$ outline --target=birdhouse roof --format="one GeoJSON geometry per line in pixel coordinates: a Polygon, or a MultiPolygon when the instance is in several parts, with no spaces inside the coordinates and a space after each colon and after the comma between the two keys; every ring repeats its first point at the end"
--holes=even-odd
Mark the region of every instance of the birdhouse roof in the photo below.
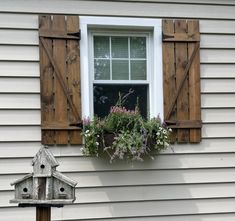
{"type": "Polygon", "coordinates": [[[77,182],[73,180],[68,177],[57,171],[54,171],[53,173],[53,177],[54,177],[64,182],[73,187],[75,187],[77,184],[77,182]]]}
{"type": "Polygon", "coordinates": [[[30,174],[28,174],[22,178],[21,178],[17,180],[10,184],[12,185],[12,186],[24,181],[25,180],[34,176],[33,175],[31,172],[30,174]]]}
{"type": "Polygon", "coordinates": [[[32,165],[34,165],[36,161],[37,161],[43,157],[46,158],[46,159],[52,167],[56,167],[60,164],[58,162],[53,155],[50,150],[46,147],[41,147],[40,149],[35,156],[32,161],[32,165]]]}

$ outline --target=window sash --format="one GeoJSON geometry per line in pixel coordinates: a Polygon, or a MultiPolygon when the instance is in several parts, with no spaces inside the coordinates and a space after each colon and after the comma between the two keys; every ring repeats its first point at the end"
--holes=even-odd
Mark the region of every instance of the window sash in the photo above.
{"type": "Polygon", "coordinates": [[[98,81],[103,82],[103,81],[107,81],[109,80],[101,80],[95,79],[94,60],[106,60],[110,62],[109,67],[109,71],[110,71],[109,75],[110,77],[109,81],[115,82],[119,83],[117,82],[118,81],[111,78],[113,78],[112,71],[112,61],[128,61],[128,79],[125,80],[128,81],[139,81],[147,83],[149,82],[150,62],[150,51],[151,45],[150,47],[151,40],[150,42],[151,32],[149,31],[138,31],[134,30],[130,31],[123,30],[120,28],[119,32],[115,31],[105,30],[106,29],[100,30],[90,30],[89,33],[89,47],[90,67],[91,69],[90,74],[92,75],[91,80],[92,78],[93,83],[98,81]],[[112,47],[111,38],[113,37],[128,37],[128,57],[126,58],[118,58],[112,57],[112,47]],[[130,53],[131,53],[130,46],[130,38],[132,37],[145,37],[146,41],[146,57],[144,58],[131,58],[130,53]],[[94,37],[96,37],[97,36],[102,36],[109,37],[109,58],[98,58],[94,56],[94,37]],[[132,76],[131,75],[131,61],[146,61],[146,80],[131,80],[132,76]]]}

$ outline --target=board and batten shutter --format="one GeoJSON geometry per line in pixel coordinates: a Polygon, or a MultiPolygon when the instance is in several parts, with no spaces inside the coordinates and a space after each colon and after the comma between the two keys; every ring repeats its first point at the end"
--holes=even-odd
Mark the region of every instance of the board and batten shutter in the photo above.
{"type": "Polygon", "coordinates": [[[163,64],[164,86],[164,119],[169,126],[174,130],[171,138],[172,142],[185,143],[197,143],[201,141],[201,112],[200,89],[200,42],[199,21],[195,20],[163,20],[162,26],[163,32],[163,64]]]}
{"type": "Polygon", "coordinates": [[[79,41],[80,37],[79,26],[79,16],[50,15],[39,15],[39,39],[40,61],[41,106],[42,144],[52,145],[55,144],[81,144],[82,142],[80,125],[81,121],[81,113],[80,68],[80,62],[79,41]]]}

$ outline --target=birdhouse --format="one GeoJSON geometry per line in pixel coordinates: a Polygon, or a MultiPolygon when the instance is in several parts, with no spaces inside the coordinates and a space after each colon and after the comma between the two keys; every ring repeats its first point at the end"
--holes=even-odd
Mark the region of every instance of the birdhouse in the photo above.
{"type": "Polygon", "coordinates": [[[9,201],[12,203],[17,203],[27,205],[29,206],[32,205],[44,204],[52,206],[68,204],[72,203],[75,199],[75,187],[77,183],[61,173],[56,170],[56,167],[60,165],[58,162],[50,151],[50,150],[43,146],[38,152],[32,161],[33,172],[20,179],[17,180],[10,185],[15,185],[15,199],[9,201]]]}

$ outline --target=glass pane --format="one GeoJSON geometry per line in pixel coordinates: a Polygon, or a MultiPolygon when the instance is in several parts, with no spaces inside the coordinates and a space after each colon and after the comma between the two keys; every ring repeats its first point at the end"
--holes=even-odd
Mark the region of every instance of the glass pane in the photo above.
{"type": "Polygon", "coordinates": [[[97,58],[109,58],[110,56],[109,39],[109,37],[107,36],[94,36],[94,57],[97,58]]]}
{"type": "Polygon", "coordinates": [[[115,58],[128,58],[128,37],[113,37],[111,38],[112,52],[112,57],[115,58]]]}
{"type": "Polygon", "coordinates": [[[102,118],[108,115],[108,114],[110,110],[111,106],[115,105],[118,100],[119,93],[123,94],[121,95],[126,95],[130,90],[134,91],[128,97],[128,98],[123,106],[130,110],[134,110],[138,100],[140,112],[142,116],[146,118],[147,116],[147,94],[148,86],[146,85],[111,85],[99,84],[95,84],[93,85],[94,97],[94,114],[102,118]]]}
{"type": "Polygon", "coordinates": [[[145,59],[144,61],[138,60],[134,60],[136,61],[131,61],[131,80],[146,80],[146,63],[145,59]]]}
{"type": "Polygon", "coordinates": [[[99,59],[95,59],[94,62],[94,76],[95,80],[109,80],[110,78],[110,61],[108,60],[99,59]]]}
{"type": "Polygon", "coordinates": [[[112,79],[115,80],[128,80],[129,78],[129,64],[127,60],[112,60],[112,79]]]}
{"type": "Polygon", "coordinates": [[[130,57],[133,58],[146,58],[146,37],[131,37],[130,40],[130,57]]]}

